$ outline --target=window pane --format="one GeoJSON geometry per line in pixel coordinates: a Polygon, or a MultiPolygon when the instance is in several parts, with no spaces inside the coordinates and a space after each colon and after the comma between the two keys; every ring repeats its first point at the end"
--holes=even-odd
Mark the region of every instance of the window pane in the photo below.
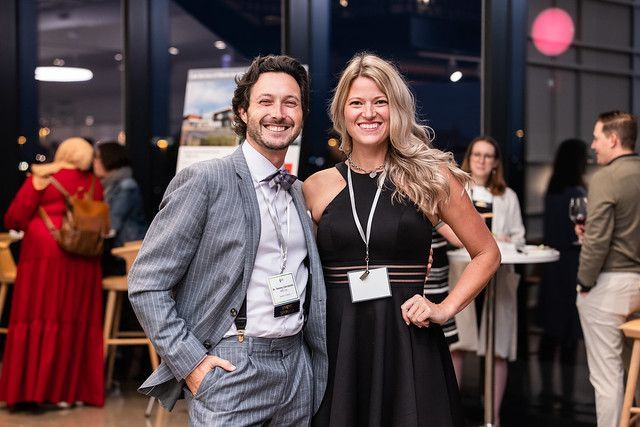
{"type": "Polygon", "coordinates": [[[51,151],[61,141],[71,136],[82,136],[93,140],[116,139],[123,127],[121,106],[122,44],[121,0],[92,0],[88,1],[56,0],[38,0],[38,66],[57,67],[64,78],[69,77],[68,67],[78,67],[91,71],[92,77],[85,81],[63,82],[40,81],[38,85],[39,91],[39,114],[41,143],[51,151]]]}

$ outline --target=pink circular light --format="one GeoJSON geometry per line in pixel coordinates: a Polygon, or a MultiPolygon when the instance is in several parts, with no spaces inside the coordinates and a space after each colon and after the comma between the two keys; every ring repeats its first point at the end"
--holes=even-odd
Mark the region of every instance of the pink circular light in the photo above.
{"type": "Polygon", "coordinates": [[[540,13],[534,20],[532,28],[532,36],[534,44],[541,53],[548,56],[557,56],[565,52],[573,41],[575,30],[574,24],[570,15],[562,9],[558,8],[547,8],[540,13]]]}

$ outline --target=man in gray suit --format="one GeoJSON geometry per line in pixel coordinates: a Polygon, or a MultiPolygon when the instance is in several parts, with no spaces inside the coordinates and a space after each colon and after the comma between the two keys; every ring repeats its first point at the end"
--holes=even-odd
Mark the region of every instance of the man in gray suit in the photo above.
{"type": "Polygon", "coordinates": [[[257,57],[248,70],[237,82],[232,104],[235,115],[235,131],[245,142],[230,157],[201,162],[181,171],[170,184],[129,276],[129,298],[144,329],[160,355],[163,362],[138,390],[157,398],[170,410],[182,395],[188,400],[190,425],[308,425],[323,396],[327,378],[327,359],[325,335],[325,291],[319,257],[298,180],[282,170],[287,148],[299,134],[308,109],[309,85],[306,70],[295,60],[286,56],[257,57]]]}

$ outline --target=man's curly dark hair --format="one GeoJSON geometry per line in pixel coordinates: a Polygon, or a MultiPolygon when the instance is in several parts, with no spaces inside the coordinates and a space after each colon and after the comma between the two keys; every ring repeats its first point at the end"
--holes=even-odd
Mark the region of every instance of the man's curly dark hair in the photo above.
{"type": "Polygon", "coordinates": [[[242,140],[246,139],[247,124],[242,121],[240,114],[240,109],[247,111],[249,105],[251,89],[257,81],[261,74],[268,72],[280,72],[288,74],[295,79],[299,86],[301,91],[301,103],[303,114],[303,120],[307,116],[309,108],[309,79],[308,74],[304,67],[294,58],[284,55],[270,55],[266,56],[259,56],[255,58],[246,73],[235,79],[237,86],[234,92],[232,103],[234,118],[233,128],[235,132],[242,140]]]}

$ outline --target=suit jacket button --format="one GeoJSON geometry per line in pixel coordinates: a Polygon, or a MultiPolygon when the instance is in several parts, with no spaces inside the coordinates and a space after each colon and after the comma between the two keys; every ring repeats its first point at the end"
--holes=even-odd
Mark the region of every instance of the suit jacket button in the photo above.
{"type": "Polygon", "coordinates": [[[237,315],[237,310],[234,308],[233,307],[230,311],[230,313],[232,317],[236,317],[237,315]]]}
{"type": "Polygon", "coordinates": [[[211,349],[212,345],[212,342],[208,339],[203,342],[203,346],[208,350],[211,349]]]}

